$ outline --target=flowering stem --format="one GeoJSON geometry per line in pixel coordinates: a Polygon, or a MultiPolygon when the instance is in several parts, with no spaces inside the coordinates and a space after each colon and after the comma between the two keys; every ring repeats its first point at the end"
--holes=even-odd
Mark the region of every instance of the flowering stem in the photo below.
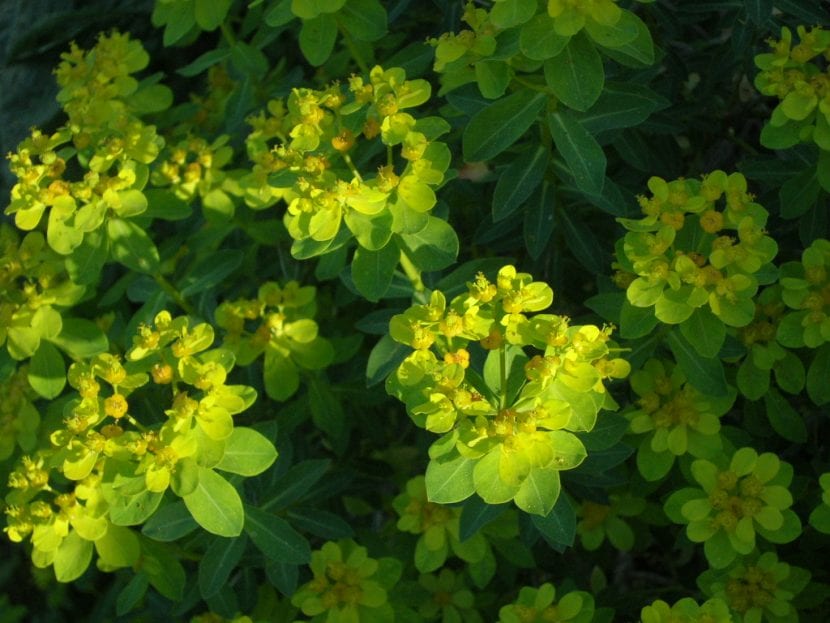
{"type": "Polygon", "coordinates": [[[369,72],[369,67],[357,49],[350,35],[342,26],[338,25],[338,29],[349,52],[349,53],[362,72],[368,76],[369,72]]]}
{"type": "Polygon", "coordinates": [[[421,277],[421,273],[402,249],[399,262],[402,269],[410,281],[415,292],[415,298],[420,300],[427,301],[424,294],[426,289],[421,277]]]}
{"type": "Polygon", "coordinates": [[[343,158],[350,170],[357,180],[362,183],[363,181],[362,177],[357,169],[348,153],[342,153],[343,158]]]}
{"type": "Polygon", "coordinates": [[[167,280],[162,274],[155,274],[154,279],[164,292],[184,311],[191,316],[196,316],[196,310],[184,298],[174,285],[167,280]]]}

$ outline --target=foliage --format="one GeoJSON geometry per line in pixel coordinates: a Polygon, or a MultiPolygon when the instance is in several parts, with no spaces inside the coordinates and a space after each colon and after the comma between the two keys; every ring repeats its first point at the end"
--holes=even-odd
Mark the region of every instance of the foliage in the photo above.
{"type": "Polygon", "coordinates": [[[826,8],[808,0],[687,3],[670,0],[430,0],[145,0],[126,8],[97,0],[87,3],[41,3],[46,10],[0,8],[5,67],[24,93],[54,66],[55,98],[2,95],[0,134],[8,145],[7,202],[0,228],[0,475],[8,552],[0,566],[2,621],[118,620],[415,622],[634,621],[782,622],[830,619],[828,572],[821,563],[830,548],[830,464],[825,443],[830,395],[830,35],[826,8]]]}

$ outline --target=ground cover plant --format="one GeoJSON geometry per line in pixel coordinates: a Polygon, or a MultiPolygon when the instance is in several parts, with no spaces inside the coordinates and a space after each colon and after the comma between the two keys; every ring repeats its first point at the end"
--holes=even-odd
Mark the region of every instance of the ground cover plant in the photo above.
{"type": "Polygon", "coordinates": [[[779,623],[830,620],[827,556],[830,548],[830,461],[827,444],[830,395],[830,27],[827,5],[809,0],[638,1],[616,0],[159,0],[134,3],[9,3],[5,8],[2,136],[8,155],[0,236],[0,473],[5,524],[0,577],[0,621],[505,622],[779,623]]]}

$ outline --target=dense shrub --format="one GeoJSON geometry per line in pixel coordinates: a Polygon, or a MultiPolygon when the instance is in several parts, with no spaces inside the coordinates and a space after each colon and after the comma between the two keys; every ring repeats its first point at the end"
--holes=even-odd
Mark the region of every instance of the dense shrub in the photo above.
{"type": "Polygon", "coordinates": [[[574,0],[432,0],[157,0],[126,7],[106,2],[6,10],[6,66],[44,88],[43,64],[56,65],[57,96],[28,106],[7,96],[2,114],[8,132],[24,118],[38,125],[9,145],[8,203],[0,230],[0,467],[8,553],[0,564],[2,621],[124,620],[388,622],[779,622],[827,620],[830,489],[827,406],[830,401],[830,32],[826,7],[810,0],[680,1],[574,0]]]}

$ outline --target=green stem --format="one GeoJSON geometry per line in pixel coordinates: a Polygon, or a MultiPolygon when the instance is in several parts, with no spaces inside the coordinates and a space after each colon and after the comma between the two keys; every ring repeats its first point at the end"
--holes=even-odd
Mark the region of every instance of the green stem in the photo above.
{"type": "Polygon", "coordinates": [[[164,292],[184,311],[189,315],[196,316],[196,311],[184,298],[174,285],[168,281],[165,277],[160,274],[154,275],[154,279],[164,292]]]}
{"type": "Polygon", "coordinates": [[[357,49],[349,33],[342,26],[338,25],[338,29],[349,52],[352,58],[361,70],[361,72],[368,76],[369,72],[369,67],[357,49]]]}
{"type": "Polygon", "coordinates": [[[499,347],[500,381],[500,401],[501,409],[505,409],[507,402],[507,373],[506,350],[505,346],[503,345],[499,347]]]}
{"type": "Polygon", "coordinates": [[[411,283],[415,292],[415,298],[420,300],[423,299],[425,303],[425,293],[426,289],[421,277],[421,272],[402,249],[399,262],[401,267],[411,283]]]}
{"type": "Polygon", "coordinates": [[[224,38],[230,47],[234,47],[236,44],[236,38],[233,32],[230,28],[227,23],[223,22],[220,26],[221,31],[224,38]]]}
{"type": "Polygon", "coordinates": [[[394,157],[393,150],[391,145],[387,146],[387,165],[391,167],[394,163],[394,157]]]}
{"type": "Polygon", "coordinates": [[[535,91],[540,92],[553,97],[553,94],[550,90],[546,85],[541,85],[522,78],[518,76],[514,76],[512,80],[517,83],[530,89],[535,91]]]}
{"type": "Polygon", "coordinates": [[[348,167],[357,180],[362,183],[363,181],[362,177],[357,169],[348,153],[342,153],[342,156],[348,167]]]}

